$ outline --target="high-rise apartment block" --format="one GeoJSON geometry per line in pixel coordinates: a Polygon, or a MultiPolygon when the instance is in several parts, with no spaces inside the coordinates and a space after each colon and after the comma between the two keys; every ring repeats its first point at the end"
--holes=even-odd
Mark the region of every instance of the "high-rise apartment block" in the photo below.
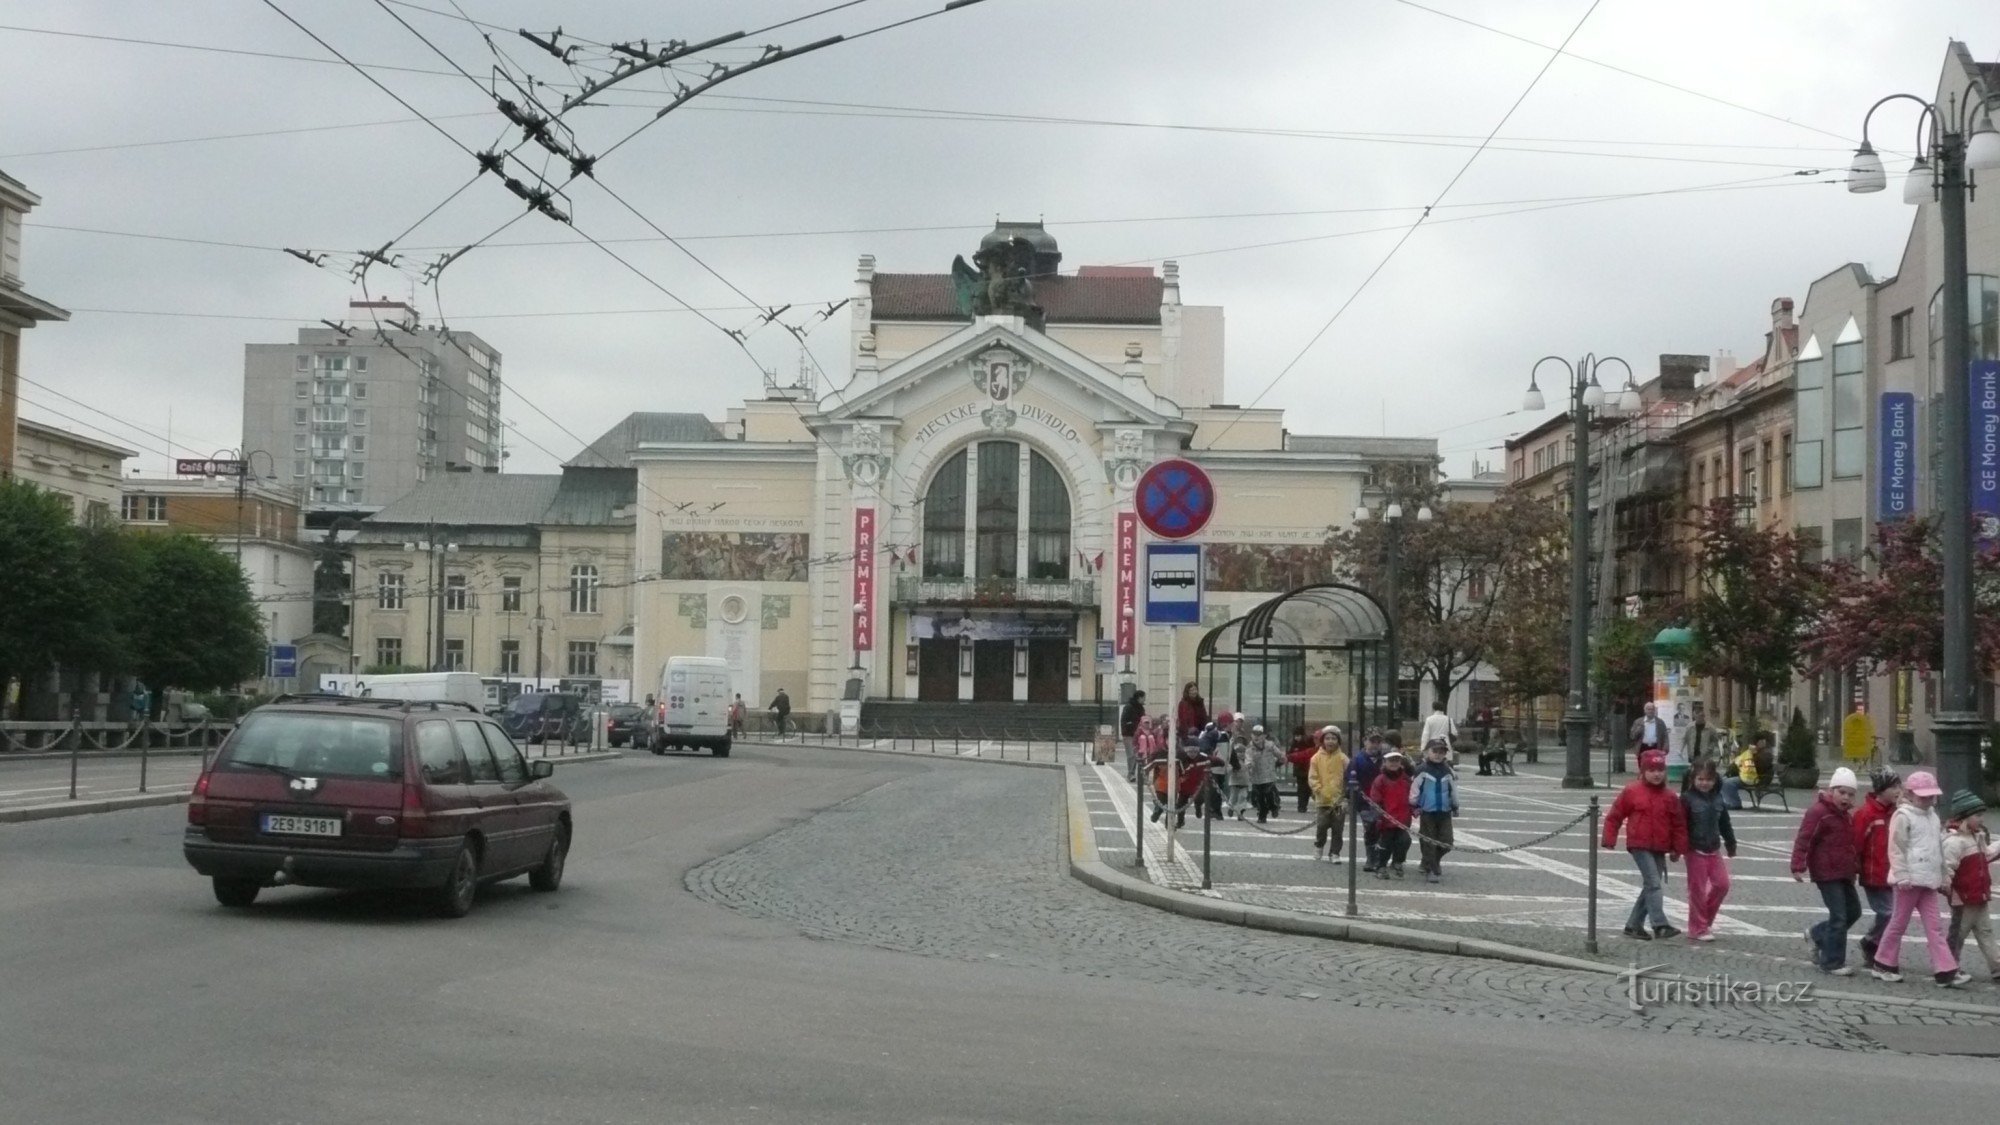
{"type": "Polygon", "coordinates": [[[272,457],[279,481],[297,488],[309,509],[380,509],[437,473],[448,471],[498,472],[504,455],[500,405],[502,378],[500,353],[474,334],[419,327],[417,311],[397,301],[350,302],[345,331],[331,327],[298,329],[296,344],[247,344],[244,387],[244,457],[260,450],[272,457]]]}

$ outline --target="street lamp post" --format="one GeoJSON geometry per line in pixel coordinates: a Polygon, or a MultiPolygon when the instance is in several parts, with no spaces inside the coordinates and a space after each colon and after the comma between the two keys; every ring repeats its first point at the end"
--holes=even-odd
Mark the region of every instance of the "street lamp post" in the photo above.
{"type": "MultiPolygon", "coordinates": [[[[1387,709],[1392,729],[1397,729],[1401,721],[1399,706],[1400,658],[1400,643],[1401,541],[1404,512],[1400,502],[1390,501],[1383,508],[1381,515],[1385,536],[1386,570],[1385,609],[1388,627],[1386,648],[1387,686],[1387,709]]],[[[1365,504],[1356,508],[1352,515],[1356,523],[1366,523],[1374,516],[1371,511],[1365,504]]],[[[1419,523],[1429,523],[1434,513],[1426,504],[1418,508],[1415,517],[1419,523]]]]}
{"type": "Polygon", "coordinates": [[[427,633],[431,636],[427,646],[428,667],[433,671],[444,671],[444,649],[445,601],[443,596],[445,556],[459,552],[459,544],[442,540],[433,527],[427,539],[404,542],[405,552],[422,552],[426,554],[426,570],[430,585],[431,605],[427,618],[427,633]]]}
{"type": "Polygon", "coordinates": [[[1868,140],[1868,126],[1874,112],[1891,101],[1910,100],[1921,106],[1917,131],[1918,153],[1904,185],[1903,200],[1914,205],[1934,196],[1939,205],[1943,248],[1941,377],[1939,510],[1941,521],[1943,648],[1940,709],[1930,718],[1941,784],[1947,793],[1975,787],[1982,725],[1975,697],[1977,669],[1973,640],[1972,520],[1971,397],[1966,201],[1974,187],[1971,170],[2000,170],[2000,132],[1995,132],[1994,114],[1972,83],[1940,105],[1912,94],[1893,94],[1878,101],[1864,117],[1863,139],[1850,168],[1849,191],[1873,193],[1887,186],[1882,162],[1868,140]]]}
{"type": "Polygon", "coordinates": [[[1537,413],[1547,405],[1536,380],[1540,367],[1552,361],[1564,367],[1569,377],[1574,449],[1571,460],[1571,569],[1569,663],[1569,685],[1564,718],[1566,750],[1565,773],[1561,783],[1564,788],[1593,788],[1589,751],[1590,714],[1588,705],[1589,601],[1589,450],[1592,415],[1609,409],[1636,410],[1641,401],[1629,363],[1618,357],[1586,355],[1575,366],[1558,356],[1547,356],[1535,363],[1522,409],[1537,413]],[[1606,363],[1617,363],[1626,370],[1627,386],[1610,404],[1597,376],[1596,369],[1606,363]]]}

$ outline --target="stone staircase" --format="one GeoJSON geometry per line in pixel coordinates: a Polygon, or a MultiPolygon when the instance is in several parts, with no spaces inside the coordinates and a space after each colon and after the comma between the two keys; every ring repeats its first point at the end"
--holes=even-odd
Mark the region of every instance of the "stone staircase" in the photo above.
{"type": "Polygon", "coordinates": [[[1115,724],[1117,704],[1107,700],[1100,709],[1096,703],[956,702],[921,702],[868,699],[861,708],[860,731],[863,737],[890,738],[976,738],[1082,742],[1092,740],[1100,723],[1115,724]]]}

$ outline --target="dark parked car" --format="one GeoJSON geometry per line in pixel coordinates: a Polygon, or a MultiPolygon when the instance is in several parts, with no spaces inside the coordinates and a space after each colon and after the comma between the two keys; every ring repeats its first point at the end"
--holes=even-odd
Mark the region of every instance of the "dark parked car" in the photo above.
{"type": "Polygon", "coordinates": [[[588,743],[590,739],[589,718],[582,697],[558,692],[535,692],[518,695],[508,706],[502,725],[509,735],[518,741],[530,744],[550,742],[588,743]]]}
{"type": "Polygon", "coordinates": [[[637,704],[617,704],[609,708],[606,720],[606,740],[610,747],[620,747],[643,739],[647,733],[647,709],[637,704]]]}
{"type": "Polygon", "coordinates": [[[353,888],[406,888],[427,891],[439,913],[456,918],[470,910],[479,885],[526,873],[536,891],[555,891],[561,882],[572,836],[571,801],[549,781],[552,763],[526,760],[499,726],[466,704],[320,696],[285,696],[248,714],[200,775],[189,801],[183,855],[197,872],[212,879],[216,899],[226,907],[248,907],[264,887],[290,885],[353,888]]]}

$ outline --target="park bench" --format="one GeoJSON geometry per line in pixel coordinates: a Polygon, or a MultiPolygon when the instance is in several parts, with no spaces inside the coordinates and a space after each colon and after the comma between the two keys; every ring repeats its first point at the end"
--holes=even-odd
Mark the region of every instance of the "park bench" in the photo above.
{"type": "Polygon", "coordinates": [[[1761,811],[1762,800],[1775,795],[1779,800],[1788,814],[1789,804],[1785,790],[1775,771],[1768,775],[1762,776],[1756,784],[1741,786],[1740,793],[1749,800],[1753,808],[1761,811]]]}

